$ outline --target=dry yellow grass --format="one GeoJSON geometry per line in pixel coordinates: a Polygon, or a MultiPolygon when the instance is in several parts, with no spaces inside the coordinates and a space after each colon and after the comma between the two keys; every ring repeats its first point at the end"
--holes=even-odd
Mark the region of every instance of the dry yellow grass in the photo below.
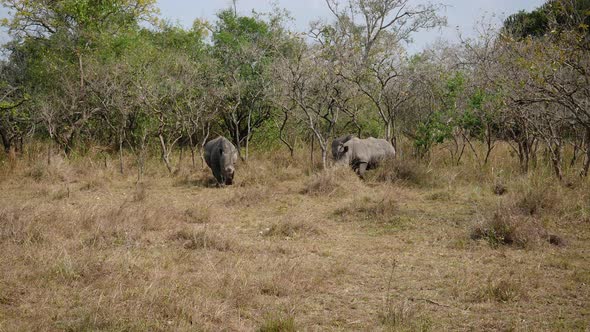
{"type": "Polygon", "coordinates": [[[130,174],[118,175],[115,161],[106,165],[83,158],[69,162],[57,159],[50,167],[33,160],[20,160],[0,172],[0,331],[48,330],[163,331],[256,331],[349,330],[385,331],[444,330],[586,330],[590,328],[590,185],[586,179],[571,186],[556,184],[541,174],[526,176],[502,170],[504,160],[496,160],[478,176],[468,167],[428,165],[429,186],[378,180],[378,172],[361,181],[345,169],[306,175],[304,160],[260,154],[238,168],[234,187],[213,188],[208,171],[192,170],[187,163],[172,177],[157,161],[150,161],[144,183],[136,185],[131,160],[127,164],[130,174]],[[555,246],[544,240],[534,246],[492,245],[487,241],[469,238],[475,225],[492,217],[494,211],[509,206],[513,219],[528,218],[544,230],[568,240],[566,246],[555,246]],[[504,195],[493,194],[498,178],[507,189],[504,195]]]}

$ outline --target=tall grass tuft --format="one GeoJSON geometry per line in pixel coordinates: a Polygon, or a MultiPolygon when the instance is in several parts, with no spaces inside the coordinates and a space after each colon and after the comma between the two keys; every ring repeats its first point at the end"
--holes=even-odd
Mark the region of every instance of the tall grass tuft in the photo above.
{"type": "Polygon", "coordinates": [[[369,172],[369,178],[379,182],[394,183],[399,183],[412,186],[423,187],[434,185],[434,179],[431,172],[424,163],[414,159],[391,158],[382,162],[380,166],[373,172],[369,172]]]}

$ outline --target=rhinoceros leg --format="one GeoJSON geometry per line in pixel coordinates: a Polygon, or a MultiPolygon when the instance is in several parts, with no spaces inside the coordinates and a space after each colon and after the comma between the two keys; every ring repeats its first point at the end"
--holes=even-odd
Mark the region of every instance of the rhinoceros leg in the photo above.
{"type": "Polygon", "coordinates": [[[358,166],[357,173],[360,177],[364,179],[364,175],[367,169],[368,164],[365,162],[360,162],[358,166]]]}
{"type": "Polygon", "coordinates": [[[213,172],[214,177],[216,181],[216,187],[221,187],[224,181],[223,180],[222,175],[216,172],[213,172]]]}

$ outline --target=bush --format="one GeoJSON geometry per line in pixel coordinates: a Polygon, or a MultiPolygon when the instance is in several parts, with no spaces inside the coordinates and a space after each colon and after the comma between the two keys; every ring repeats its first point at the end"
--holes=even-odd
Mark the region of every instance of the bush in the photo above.
{"type": "Polygon", "coordinates": [[[530,215],[537,215],[545,211],[549,211],[556,206],[556,198],[548,188],[534,187],[529,189],[517,200],[516,205],[523,213],[530,215]]]}
{"type": "Polygon", "coordinates": [[[496,182],[493,187],[493,192],[494,194],[499,196],[504,195],[507,191],[507,187],[501,182],[496,182]]]}
{"type": "MultiPolygon", "coordinates": [[[[549,234],[541,220],[551,220],[562,218],[564,214],[577,208],[568,208],[569,199],[561,186],[549,181],[546,177],[530,175],[513,184],[513,188],[506,198],[498,199],[501,203],[496,209],[486,212],[483,221],[479,222],[471,231],[471,239],[486,239],[493,248],[502,245],[508,245],[523,248],[529,247],[534,244],[545,242],[560,246],[566,243],[560,236],[549,234]]],[[[494,192],[498,195],[505,193],[506,189],[502,182],[495,180],[494,192]]]]}
{"type": "Polygon", "coordinates": [[[31,178],[36,181],[40,181],[47,176],[47,165],[42,163],[36,163],[30,168],[25,172],[25,175],[31,178]]]}
{"type": "Polygon", "coordinates": [[[514,217],[503,213],[497,210],[492,217],[475,226],[471,233],[471,238],[475,240],[480,239],[484,239],[493,247],[497,247],[501,245],[515,245],[523,247],[527,244],[528,240],[526,237],[522,237],[517,231],[517,222],[513,219],[514,217]]]}
{"type": "Polygon", "coordinates": [[[565,242],[557,236],[548,234],[546,230],[536,219],[529,216],[523,216],[508,208],[502,208],[494,212],[492,216],[477,224],[471,231],[471,239],[475,240],[484,239],[494,248],[504,245],[514,246],[520,248],[526,248],[543,241],[547,241],[552,244],[561,245],[565,242]]]}

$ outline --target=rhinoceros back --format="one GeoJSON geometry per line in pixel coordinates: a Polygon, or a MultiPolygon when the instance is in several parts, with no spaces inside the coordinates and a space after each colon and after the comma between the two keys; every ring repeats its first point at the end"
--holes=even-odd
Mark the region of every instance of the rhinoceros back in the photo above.
{"type": "Polygon", "coordinates": [[[395,150],[389,142],[383,139],[378,139],[370,137],[371,138],[363,139],[353,138],[344,145],[349,147],[348,153],[350,153],[350,160],[357,163],[367,163],[374,166],[384,159],[396,156],[395,155],[395,150]]]}

